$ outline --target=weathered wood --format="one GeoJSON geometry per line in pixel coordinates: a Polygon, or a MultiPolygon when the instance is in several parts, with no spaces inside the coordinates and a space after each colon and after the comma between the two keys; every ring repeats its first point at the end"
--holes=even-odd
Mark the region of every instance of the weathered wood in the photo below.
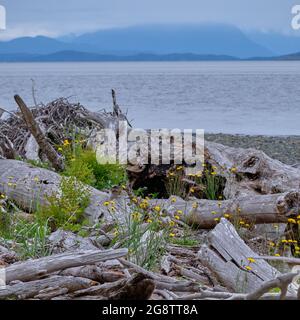
{"type": "Polygon", "coordinates": [[[15,95],[15,100],[19,107],[22,113],[24,119],[27,125],[29,130],[35,139],[39,146],[42,152],[46,155],[48,159],[55,169],[59,171],[64,169],[64,165],[63,160],[58,154],[53,147],[47,140],[39,126],[35,120],[30,110],[22,99],[19,95],[15,95]]]}
{"type": "Polygon", "coordinates": [[[161,206],[168,214],[175,215],[178,210],[183,212],[182,218],[184,222],[198,227],[204,229],[212,229],[217,223],[216,219],[224,217],[224,215],[230,215],[229,219],[242,220],[251,224],[270,223],[286,223],[288,219],[297,215],[297,209],[300,205],[300,193],[295,191],[280,194],[256,195],[251,195],[233,199],[221,201],[205,200],[197,200],[199,199],[185,201],[177,197],[175,202],[172,201],[173,197],[167,200],[162,199],[156,200],[152,200],[151,203],[161,206]]]}
{"type": "MultiPolygon", "coordinates": [[[[208,234],[208,239],[209,247],[205,245],[202,246],[198,254],[200,261],[212,271],[216,274],[220,281],[228,288],[235,292],[251,292],[256,290],[261,287],[262,283],[273,279],[280,275],[280,272],[271,266],[264,260],[259,260],[252,262],[249,260],[258,254],[250,249],[240,237],[231,223],[227,220],[222,218],[220,223],[208,234]]],[[[294,294],[295,288],[291,287],[290,289],[294,294]]]]}
{"type": "Polygon", "coordinates": [[[66,269],[59,273],[61,275],[66,276],[70,276],[86,278],[102,283],[110,282],[114,282],[119,280],[125,277],[124,273],[117,271],[113,271],[103,270],[102,268],[98,267],[95,265],[87,265],[89,266],[84,266],[67,269],[66,269]]]}
{"type": "Polygon", "coordinates": [[[143,274],[137,274],[129,279],[123,279],[116,282],[111,283],[107,283],[102,285],[87,289],[76,292],[72,296],[73,298],[87,295],[104,297],[110,300],[148,300],[151,296],[155,288],[154,281],[143,274]]]}
{"type": "Polygon", "coordinates": [[[16,280],[25,281],[30,281],[36,279],[38,279],[56,271],[63,270],[69,268],[87,265],[95,264],[99,262],[113,259],[123,257],[127,255],[128,251],[127,249],[119,249],[113,250],[100,250],[92,251],[92,250],[81,252],[73,252],[50,256],[34,260],[29,260],[21,263],[17,263],[10,266],[6,268],[6,280],[8,284],[12,281],[16,280]]]}
{"type": "MultiPolygon", "coordinates": [[[[7,195],[8,198],[12,200],[21,208],[30,212],[35,210],[40,207],[48,204],[47,198],[54,194],[59,194],[60,190],[61,176],[58,174],[52,171],[36,167],[22,161],[10,160],[0,160],[0,192],[7,195]]],[[[85,215],[92,223],[99,220],[100,217],[105,217],[108,223],[113,220],[113,216],[103,204],[103,203],[109,199],[109,195],[91,187],[87,187],[90,195],[90,204],[85,210],[85,215]]],[[[114,216],[123,215],[121,212],[116,212],[114,216]]]]}
{"type": "Polygon", "coordinates": [[[217,167],[217,172],[227,179],[224,192],[225,197],[229,199],[237,197],[263,194],[282,193],[295,189],[299,189],[300,174],[300,170],[289,165],[284,164],[277,160],[271,158],[262,151],[252,149],[234,148],[211,142],[206,142],[206,160],[212,165],[217,167]]]}
{"type": "MultiPolygon", "coordinates": [[[[52,290],[57,288],[64,289],[64,293],[72,292],[90,287],[96,284],[96,283],[90,280],[83,278],[67,276],[53,276],[48,278],[27,282],[19,282],[12,285],[8,285],[4,288],[0,290],[0,299],[27,299],[32,298],[39,295],[40,291],[47,289],[52,288],[52,290]]],[[[59,292],[56,293],[59,295],[59,292]]]]}

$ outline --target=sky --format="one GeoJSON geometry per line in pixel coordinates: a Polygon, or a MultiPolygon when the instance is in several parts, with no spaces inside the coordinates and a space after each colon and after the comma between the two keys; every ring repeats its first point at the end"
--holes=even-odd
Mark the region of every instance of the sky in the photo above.
{"type": "Polygon", "coordinates": [[[22,36],[46,35],[54,37],[72,33],[78,34],[106,28],[121,27],[144,24],[180,24],[213,22],[234,24],[244,30],[274,31],[284,33],[292,33],[291,23],[292,17],[291,10],[294,5],[300,4],[300,0],[49,0],[45,1],[37,0],[0,0],[0,5],[5,6],[7,13],[7,30],[0,32],[0,39],[9,39],[22,36]]]}

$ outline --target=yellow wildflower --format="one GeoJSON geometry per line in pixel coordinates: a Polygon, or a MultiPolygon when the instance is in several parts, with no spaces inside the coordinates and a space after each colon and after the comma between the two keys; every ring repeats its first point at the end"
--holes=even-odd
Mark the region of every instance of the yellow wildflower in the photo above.
{"type": "Polygon", "coordinates": [[[212,215],[216,215],[218,213],[216,211],[212,211],[211,213],[212,215]]]}
{"type": "Polygon", "coordinates": [[[175,237],[175,234],[174,233],[170,233],[169,236],[171,237],[175,237]]]}
{"type": "Polygon", "coordinates": [[[153,222],[150,218],[149,220],[148,218],[147,223],[152,223],[153,222]]]}
{"type": "Polygon", "coordinates": [[[297,223],[295,219],[289,218],[287,221],[290,223],[295,224],[297,223]]]}
{"type": "Polygon", "coordinates": [[[159,206],[155,206],[154,209],[156,212],[160,212],[161,211],[161,207],[159,206]]]}
{"type": "Polygon", "coordinates": [[[175,226],[175,222],[171,220],[170,222],[169,220],[169,224],[171,227],[175,226]]]}
{"type": "Polygon", "coordinates": [[[137,198],[132,198],[132,202],[137,203],[138,202],[137,198]]]}
{"type": "Polygon", "coordinates": [[[225,214],[224,217],[228,219],[229,217],[230,219],[230,215],[229,214],[225,214]]]}
{"type": "Polygon", "coordinates": [[[103,206],[109,206],[110,204],[110,202],[109,201],[105,201],[103,204],[105,205],[103,206]]]}
{"type": "Polygon", "coordinates": [[[247,266],[244,268],[248,271],[251,271],[252,269],[252,267],[248,266],[247,266]]]}
{"type": "Polygon", "coordinates": [[[237,172],[237,168],[235,167],[233,167],[229,170],[233,173],[236,173],[237,172]]]}
{"type": "Polygon", "coordinates": [[[195,209],[198,208],[198,203],[194,202],[196,203],[193,203],[192,207],[195,209]]]}
{"type": "Polygon", "coordinates": [[[220,221],[220,218],[215,218],[214,221],[216,221],[216,222],[220,221]]]}
{"type": "Polygon", "coordinates": [[[273,242],[269,242],[269,246],[274,247],[275,245],[275,243],[273,242]]]}
{"type": "Polygon", "coordinates": [[[177,220],[180,220],[180,217],[177,215],[176,215],[173,217],[177,220]]]}
{"type": "Polygon", "coordinates": [[[281,240],[282,243],[287,243],[289,242],[285,239],[281,240]]]}
{"type": "Polygon", "coordinates": [[[64,140],[63,145],[65,146],[69,146],[70,144],[69,140],[65,139],[67,140],[64,140]]]}
{"type": "Polygon", "coordinates": [[[179,171],[183,169],[182,165],[181,167],[180,165],[179,168],[178,166],[176,170],[179,171]]]}
{"type": "Polygon", "coordinates": [[[273,256],[280,257],[280,254],[276,253],[278,254],[276,254],[273,256]]]}
{"type": "Polygon", "coordinates": [[[216,171],[212,171],[211,174],[211,175],[215,176],[213,175],[217,175],[217,172],[216,171]]]}
{"type": "Polygon", "coordinates": [[[253,258],[250,257],[246,259],[251,263],[253,263],[257,261],[253,258]]]}
{"type": "Polygon", "coordinates": [[[241,225],[245,225],[245,222],[244,221],[240,221],[239,224],[241,225]]]}
{"type": "Polygon", "coordinates": [[[195,192],[195,189],[194,188],[190,188],[190,192],[193,193],[195,192]]]}
{"type": "Polygon", "coordinates": [[[179,215],[183,214],[183,211],[181,210],[177,210],[177,212],[179,215]]]}
{"type": "Polygon", "coordinates": [[[172,199],[171,197],[171,202],[174,203],[178,200],[177,199],[173,197],[172,199]]]}

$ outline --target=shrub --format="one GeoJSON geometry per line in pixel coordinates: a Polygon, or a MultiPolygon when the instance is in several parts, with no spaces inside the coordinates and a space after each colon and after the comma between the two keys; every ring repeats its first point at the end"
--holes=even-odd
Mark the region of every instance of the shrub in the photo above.
{"type": "Polygon", "coordinates": [[[89,204],[90,198],[90,194],[87,187],[85,186],[74,177],[62,177],[60,185],[60,192],[51,195],[47,197],[48,205],[38,209],[37,216],[40,222],[47,220],[52,230],[53,231],[59,228],[76,232],[81,229],[82,225],[86,223],[84,219],[84,212],[89,204]]]}
{"type": "Polygon", "coordinates": [[[96,157],[96,153],[90,148],[84,147],[82,143],[77,141],[77,143],[72,144],[65,140],[63,147],[58,148],[63,154],[66,160],[66,168],[63,174],[67,176],[71,176],[75,177],[80,181],[84,183],[92,186],[100,190],[110,188],[115,185],[120,185],[126,181],[126,171],[124,167],[120,165],[116,164],[99,164],[96,157]]]}

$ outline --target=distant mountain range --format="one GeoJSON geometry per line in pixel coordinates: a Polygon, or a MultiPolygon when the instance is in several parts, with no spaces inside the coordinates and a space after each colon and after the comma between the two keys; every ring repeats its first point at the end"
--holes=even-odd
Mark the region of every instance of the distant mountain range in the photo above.
{"type": "Polygon", "coordinates": [[[291,54],[295,52],[300,52],[300,37],[261,33],[244,33],[234,26],[215,24],[207,24],[203,25],[172,25],[140,26],[115,29],[103,30],[78,36],[66,36],[55,39],[43,36],[18,38],[10,41],[0,42],[0,62],[32,61],[30,62],[43,61],[173,61],[234,60],[248,59],[261,60],[269,59],[274,60],[300,60],[300,54],[291,54]]]}

